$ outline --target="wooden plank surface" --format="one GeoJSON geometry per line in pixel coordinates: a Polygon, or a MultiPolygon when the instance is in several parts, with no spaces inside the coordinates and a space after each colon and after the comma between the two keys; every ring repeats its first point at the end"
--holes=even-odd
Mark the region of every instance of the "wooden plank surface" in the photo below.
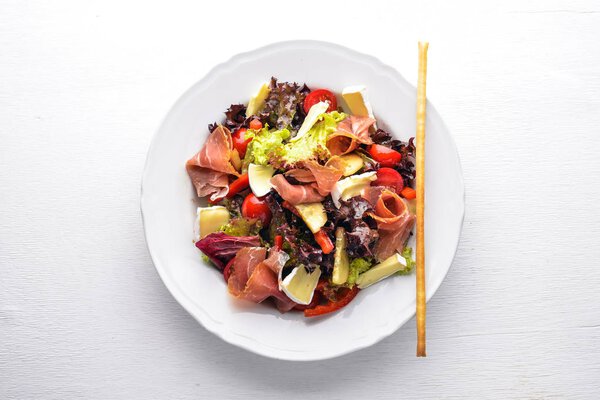
{"type": "Polygon", "coordinates": [[[600,392],[600,213],[598,207],[600,196],[600,5],[595,1],[471,2],[330,1],[317,3],[251,2],[213,2],[27,1],[0,1],[0,327],[0,399],[176,399],[441,398],[597,399],[600,392]],[[139,185],[147,147],[159,122],[176,98],[215,64],[234,54],[275,41],[300,38],[334,41],[377,56],[416,84],[415,45],[420,38],[429,39],[428,96],[445,120],[458,145],[466,182],[467,204],[463,234],[455,262],[445,282],[427,307],[428,358],[415,359],[415,320],[372,348],[333,360],[298,364],[269,360],[232,347],[206,332],[173,301],[155,272],[145,247],[139,210],[139,185]]]}

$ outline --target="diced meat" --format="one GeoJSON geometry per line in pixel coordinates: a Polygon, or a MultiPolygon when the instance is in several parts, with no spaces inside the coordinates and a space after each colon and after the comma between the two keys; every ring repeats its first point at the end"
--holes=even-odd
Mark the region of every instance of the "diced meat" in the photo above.
{"type": "Polygon", "coordinates": [[[244,248],[239,251],[231,267],[231,274],[228,281],[228,290],[233,296],[257,303],[260,303],[268,298],[273,298],[279,311],[284,312],[291,310],[296,304],[281,291],[278,286],[278,272],[289,258],[285,252],[275,249],[271,250],[267,259],[266,257],[266,248],[262,247],[253,247],[251,248],[244,248]]]}
{"type": "Polygon", "coordinates": [[[218,126],[209,136],[201,150],[186,162],[186,168],[199,197],[210,196],[212,201],[227,194],[228,190],[228,175],[240,176],[230,162],[232,147],[233,149],[231,134],[229,130],[222,126],[218,126]]]}

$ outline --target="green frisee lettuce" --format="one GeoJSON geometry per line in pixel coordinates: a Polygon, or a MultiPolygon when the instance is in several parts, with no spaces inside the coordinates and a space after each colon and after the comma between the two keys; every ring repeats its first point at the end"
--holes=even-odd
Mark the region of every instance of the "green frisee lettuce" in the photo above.
{"type": "Polygon", "coordinates": [[[398,272],[399,275],[406,275],[411,274],[414,269],[416,263],[413,259],[412,254],[412,248],[408,247],[405,247],[402,252],[401,255],[406,261],[407,268],[404,269],[398,272]]]}
{"type": "Polygon", "coordinates": [[[347,117],[346,114],[335,111],[328,113],[324,113],[319,116],[318,121],[307,133],[295,142],[286,143],[283,150],[281,159],[285,164],[292,165],[298,162],[313,159],[319,159],[323,160],[329,158],[330,153],[326,146],[328,136],[335,131],[338,123],[347,117]]]}
{"type": "Polygon", "coordinates": [[[351,261],[349,268],[349,273],[347,281],[348,285],[354,286],[357,279],[360,274],[365,272],[370,269],[373,264],[371,260],[366,258],[358,258],[351,261]]]}
{"type": "Polygon", "coordinates": [[[257,235],[262,227],[260,220],[254,219],[250,219],[243,217],[236,217],[238,218],[233,218],[226,224],[220,227],[219,230],[231,236],[235,236],[239,237],[244,236],[253,236],[257,235]]]}
{"type": "Polygon", "coordinates": [[[252,130],[248,130],[244,138],[248,139],[252,138],[252,140],[248,145],[243,162],[244,168],[247,168],[248,164],[252,163],[262,165],[267,165],[272,157],[277,157],[282,155],[284,141],[290,137],[290,131],[286,129],[269,131],[268,123],[265,127],[258,131],[252,130]]]}

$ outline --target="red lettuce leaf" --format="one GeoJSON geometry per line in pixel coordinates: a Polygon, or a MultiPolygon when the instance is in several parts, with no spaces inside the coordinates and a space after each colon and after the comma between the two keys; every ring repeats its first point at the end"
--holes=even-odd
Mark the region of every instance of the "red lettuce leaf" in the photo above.
{"type": "Polygon", "coordinates": [[[216,233],[211,233],[196,243],[196,247],[201,250],[220,271],[222,271],[230,260],[235,257],[238,251],[244,247],[259,247],[261,244],[259,236],[249,236],[237,237],[228,235],[222,232],[218,232],[216,233]]]}
{"type": "Polygon", "coordinates": [[[265,102],[265,106],[261,111],[259,117],[263,123],[268,123],[270,127],[274,127],[277,129],[283,129],[287,128],[295,131],[300,127],[305,117],[302,105],[306,96],[311,90],[306,86],[288,82],[277,83],[277,79],[273,77],[270,83],[270,92],[265,102]]]}
{"type": "Polygon", "coordinates": [[[373,256],[373,249],[379,237],[376,222],[366,214],[373,211],[369,202],[360,196],[355,196],[346,201],[342,200],[340,208],[335,207],[330,198],[325,199],[324,205],[329,220],[333,222],[336,227],[340,226],[344,228],[346,232],[347,248],[348,255],[352,258],[369,257],[373,256]]]}

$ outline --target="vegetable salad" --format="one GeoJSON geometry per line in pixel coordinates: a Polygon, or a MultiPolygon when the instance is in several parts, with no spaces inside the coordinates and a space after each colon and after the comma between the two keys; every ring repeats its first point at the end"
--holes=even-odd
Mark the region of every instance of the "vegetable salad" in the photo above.
{"type": "Polygon", "coordinates": [[[270,82],[263,84],[247,104],[234,104],[227,108],[223,122],[209,125],[210,134],[201,149],[185,165],[198,196],[207,200],[207,206],[198,208],[195,226],[196,246],[211,264],[222,273],[229,292],[235,297],[258,303],[265,302],[273,304],[282,312],[298,310],[308,317],[326,315],[345,307],[365,288],[388,277],[411,273],[414,267],[412,251],[406,244],[415,223],[414,207],[415,149],[412,138],[407,142],[394,139],[376,120],[364,86],[350,86],[339,93],[323,88],[312,90],[305,84],[281,82],[273,77],[270,82]]]}

